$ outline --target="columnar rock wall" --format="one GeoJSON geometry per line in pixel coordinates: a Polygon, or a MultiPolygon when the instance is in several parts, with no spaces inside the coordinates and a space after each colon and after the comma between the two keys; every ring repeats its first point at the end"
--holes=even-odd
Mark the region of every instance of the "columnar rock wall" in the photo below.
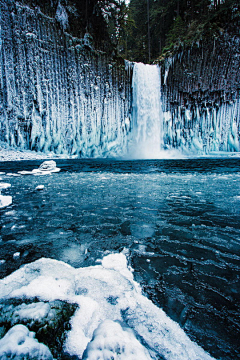
{"type": "Polygon", "coordinates": [[[63,30],[56,20],[42,14],[38,8],[33,9],[11,0],[0,0],[0,127],[0,140],[24,149],[32,149],[37,151],[73,154],[80,156],[111,156],[126,152],[129,127],[128,112],[129,114],[130,84],[128,74],[123,63],[116,63],[105,54],[97,52],[92,48],[87,35],[82,39],[73,38],[63,30]]]}
{"type": "Polygon", "coordinates": [[[164,138],[165,146],[170,147],[179,147],[184,149],[198,152],[225,151],[239,151],[240,109],[240,37],[231,37],[226,34],[220,38],[213,41],[208,40],[187,50],[181,51],[171,58],[168,58],[162,65],[162,91],[163,109],[165,114],[164,119],[164,138]]]}

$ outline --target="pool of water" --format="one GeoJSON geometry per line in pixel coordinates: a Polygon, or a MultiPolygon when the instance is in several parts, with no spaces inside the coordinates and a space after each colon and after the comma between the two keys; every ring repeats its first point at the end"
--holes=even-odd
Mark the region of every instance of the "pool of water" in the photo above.
{"type": "Polygon", "coordinates": [[[4,277],[24,264],[42,257],[48,257],[63,261],[75,267],[83,267],[95,264],[97,260],[109,253],[127,250],[129,261],[134,270],[135,279],[141,284],[143,290],[151,300],[165,311],[173,320],[177,321],[189,336],[218,359],[240,359],[239,341],[240,329],[239,305],[240,299],[240,159],[215,159],[147,160],[124,161],[94,159],[96,160],[57,160],[57,166],[61,168],[61,172],[43,176],[24,175],[14,176],[21,170],[31,170],[38,167],[42,161],[0,162],[1,181],[10,183],[11,187],[3,192],[13,197],[13,204],[5,209],[0,209],[0,274],[4,277]],[[44,185],[44,189],[40,191],[35,189],[39,185],[44,185]]]}

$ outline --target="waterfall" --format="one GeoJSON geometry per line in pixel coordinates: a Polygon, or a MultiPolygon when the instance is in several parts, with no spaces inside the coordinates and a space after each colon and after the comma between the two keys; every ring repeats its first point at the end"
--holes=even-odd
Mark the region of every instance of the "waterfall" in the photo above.
{"type": "Polygon", "coordinates": [[[158,158],[163,144],[162,125],[162,118],[163,120],[161,105],[161,95],[160,68],[156,65],[147,65],[140,63],[134,63],[133,71],[132,88],[132,143],[130,147],[130,152],[132,156],[146,158],[158,158]]]}
{"type": "Polygon", "coordinates": [[[162,66],[125,62],[114,59],[106,54],[95,51],[86,39],[86,33],[83,39],[74,38],[59,27],[56,19],[48,17],[37,10],[10,0],[0,0],[0,140],[14,147],[44,152],[51,152],[82,157],[104,157],[127,156],[137,158],[160,158],[184,154],[205,154],[213,152],[239,152],[240,116],[240,100],[238,87],[239,71],[238,60],[232,57],[219,61],[217,69],[209,65],[194,67],[202,58],[189,58],[185,52],[180,57],[170,58],[162,66]],[[229,81],[222,64],[228,62],[229,81]],[[187,74],[181,61],[184,56],[184,64],[188,64],[190,70],[187,74]],[[216,72],[214,76],[215,82],[209,80],[212,69],[216,72]]]}

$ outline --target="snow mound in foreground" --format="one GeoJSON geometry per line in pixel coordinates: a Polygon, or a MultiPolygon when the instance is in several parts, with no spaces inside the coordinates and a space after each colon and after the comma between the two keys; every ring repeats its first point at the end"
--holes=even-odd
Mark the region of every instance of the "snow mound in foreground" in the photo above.
{"type": "Polygon", "coordinates": [[[26,326],[22,325],[16,325],[12,327],[2,339],[0,339],[0,357],[2,360],[7,359],[32,359],[51,360],[53,359],[52,355],[47,346],[38,342],[34,337],[35,333],[28,330],[26,326]]]}
{"type": "Polygon", "coordinates": [[[148,299],[142,295],[140,287],[133,279],[132,271],[128,268],[125,254],[110,254],[103,259],[102,264],[85,268],[76,269],[60,261],[43,258],[24,266],[4,279],[0,280],[0,293],[4,301],[13,298],[30,299],[36,297],[41,301],[48,301],[60,300],[79,305],[70,321],[71,328],[68,332],[64,344],[64,351],[71,355],[86,359],[91,360],[98,359],[109,359],[106,354],[110,352],[116,354],[116,359],[156,359],[160,356],[170,360],[211,360],[211,356],[195,343],[191,341],[178,324],[171,320],[161,309],[157,307],[148,299]]]}
{"type": "Polygon", "coordinates": [[[148,352],[142,345],[135,337],[131,329],[127,328],[123,329],[121,325],[111,320],[104,320],[94,332],[92,341],[88,345],[83,355],[83,359],[92,360],[116,359],[121,360],[135,359],[148,360],[152,360],[148,352]]]}

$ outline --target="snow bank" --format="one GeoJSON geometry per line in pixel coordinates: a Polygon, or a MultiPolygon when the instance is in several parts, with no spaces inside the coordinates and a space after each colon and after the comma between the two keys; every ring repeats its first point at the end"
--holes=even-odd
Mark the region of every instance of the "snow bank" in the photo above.
{"type": "Polygon", "coordinates": [[[118,355],[118,359],[156,359],[160,356],[170,360],[208,360],[212,359],[206,352],[195,343],[191,341],[178,324],[171,320],[165,313],[142,294],[139,286],[133,279],[132,271],[127,266],[126,256],[121,253],[108,255],[103,259],[102,264],[85,268],[76,269],[60,261],[43,258],[24,266],[4,279],[0,280],[0,293],[4,301],[13,298],[31,299],[37,297],[39,301],[48,301],[60,300],[79,305],[70,321],[71,328],[68,332],[64,345],[64,349],[68,354],[82,358],[83,354],[86,359],[106,359],[105,354],[118,355]]]}
{"type": "Polygon", "coordinates": [[[50,159],[55,158],[68,158],[68,156],[66,155],[57,155],[53,153],[42,153],[29,150],[23,150],[15,148],[13,148],[7,145],[7,144],[0,141],[0,162],[3,161],[9,161],[30,160],[50,159]]]}

